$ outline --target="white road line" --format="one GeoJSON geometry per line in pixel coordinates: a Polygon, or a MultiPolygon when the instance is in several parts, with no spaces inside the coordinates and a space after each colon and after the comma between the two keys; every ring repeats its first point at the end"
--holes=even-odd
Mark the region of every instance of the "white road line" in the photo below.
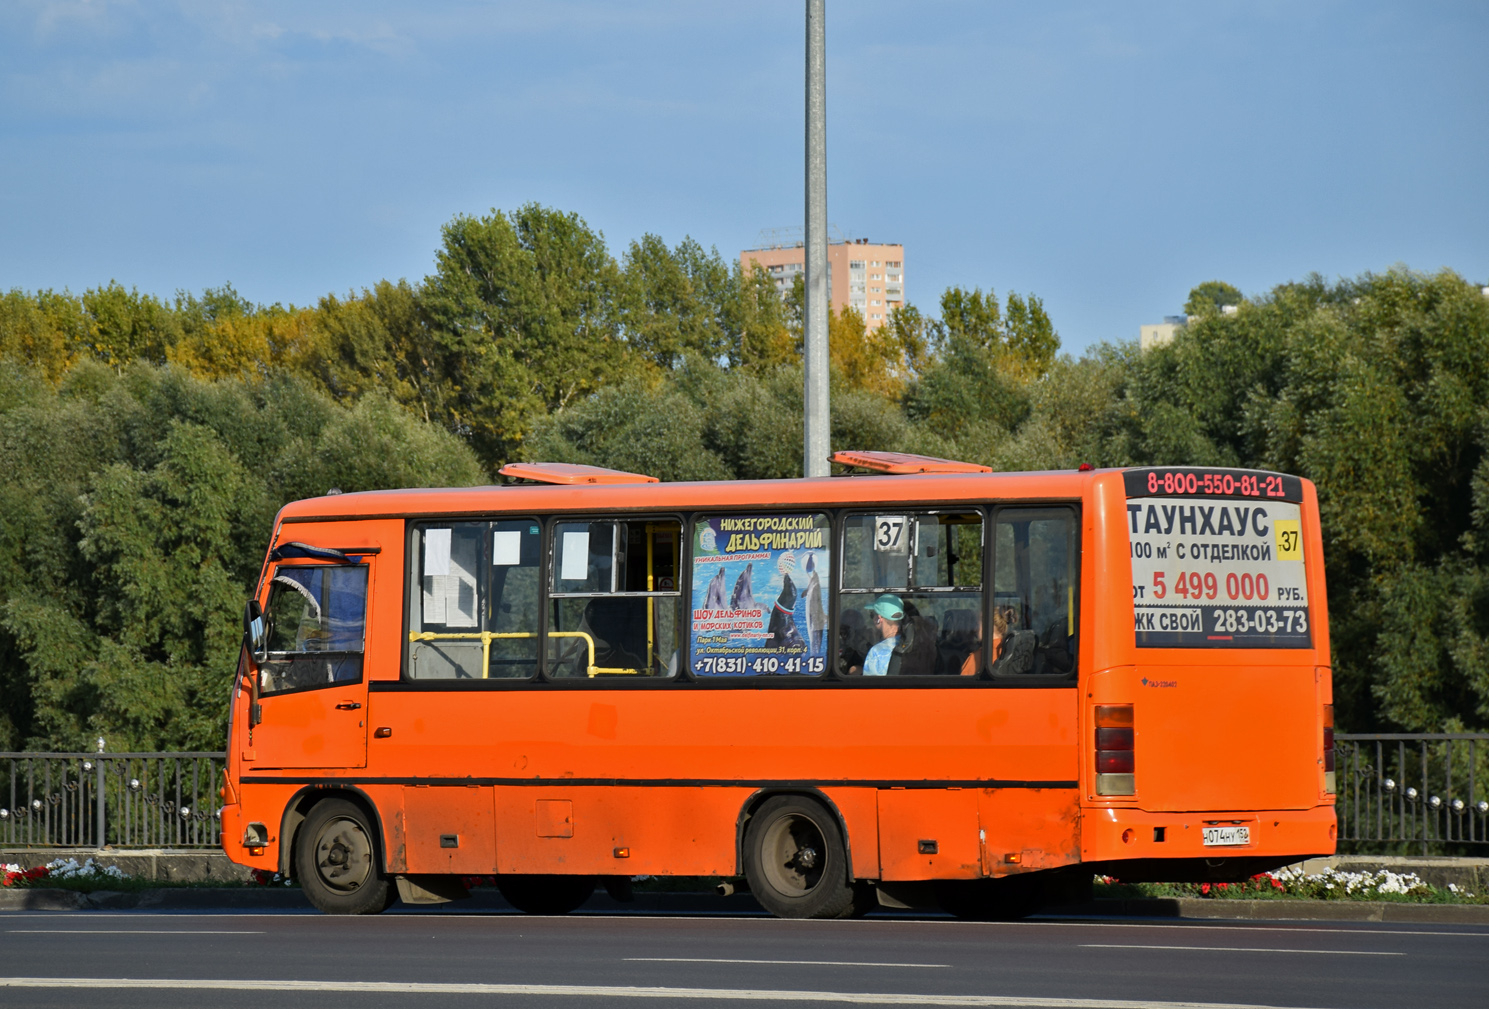
{"type": "MultiPolygon", "coordinates": [[[[778,919],[763,914],[746,917],[727,914],[687,915],[650,915],[625,913],[608,916],[620,921],[647,920],[665,922],[697,921],[810,928],[833,926],[875,928],[891,923],[938,927],[1010,928],[1014,927],[1140,929],[1155,929],[1259,932],[1277,934],[1306,933],[1466,937],[1489,938],[1489,928],[1476,932],[1417,929],[1386,929],[1369,927],[1382,923],[1361,921],[1358,928],[1301,927],[1290,924],[1304,919],[1258,919],[1249,924],[1234,925],[1096,921],[1066,921],[1026,920],[1010,922],[980,922],[952,919],[876,918],[860,919],[778,919]]],[[[275,912],[188,912],[150,913],[151,917],[177,919],[226,918],[236,920],[269,918],[280,921],[324,921],[331,924],[352,924],[350,918],[328,917],[308,908],[275,912]]],[[[505,922],[521,922],[534,916],[505,913],[444,912],[433,914],[393,913],[357,919],[357,923],[371,925],[378,922],[399,922],[412,919],[505,922]]],[[[31,919],[140,919],[142,913],[123,911],[0,911],[0,921],[31,919]]],[[[593,915],[547,916],[544,921],[591,920],[605,916],[593,915]]]]}
{"type": "Polygon", "coordinates": [[[60,936],[82,935],[115,936],[263,936],[262,930],[233,929],[5,929],[12,935],[37,935],[60,936]]]}
{"type": "Polygon", "coordinates": [[[1406,956],[1403,952],[1325,950],[1280,948],[1210,947],[1194,946],[1127,944],[1080,944],[1080,948],[1135,949],[1194,951],[1223,951],[1277,953],[1333,954],[1338,955],[1375,955],[1406,956]]]}
{"type": "Polygon", "coordinates": [[[1001,1007],[1025,1007],[1029,1009],[1280,1009],[1253,1004],[1135,1000],[1064,998],[1043,996],[945,995],[821,991],[581,985],[534,985],[510,984],[264,980],[223,980],[84,978],[0,978],[0,988],[26,988],[278,991],[419,994],[534,995],[582,997],[844,1003],[848,1004],[1001,1007]]]}
{"type": "Polygon", "coordinates": [[[948,968],[952,965],[918,963],[858,962],[801,960],[749,959],[723,958],[642,957],[628,957],[623,960],[630,962],[722,963],[777,965],[816,965],[872,967],[919,968],[948,968]]]}

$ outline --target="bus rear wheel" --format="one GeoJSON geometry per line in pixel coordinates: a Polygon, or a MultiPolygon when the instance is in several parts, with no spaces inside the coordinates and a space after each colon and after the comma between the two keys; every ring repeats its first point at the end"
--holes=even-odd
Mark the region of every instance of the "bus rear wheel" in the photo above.
{"type": "Polygon", "coordinates": [[[375,835],[366,813],[355,803],[342,799],[326,799],[314,806],[296,834],[294,863],[296,876],[312,906],[326,914],[374,914],[387,909],[396,898],[396,892],[388,879],[379,870],[375,835]]]}
{"type": "Polygon", "coordinates": [[[799,796],[779,796],[766,800],[747,823],[744,839],[744,869],[753,895],[766,910],[780,918],[838,918],[854,913],[856,893],[849,882],[846,847],[836,819],[821,803],[799,796]]]}
{"type": "Polygon", "coordinates": [[[577,875],[533,875],[497,875],[496,880],[497,888],[505,900],[519,910],[529,914],[556,915],[568,914],[583,905],[595,891],[596,877],[577,875]]]}

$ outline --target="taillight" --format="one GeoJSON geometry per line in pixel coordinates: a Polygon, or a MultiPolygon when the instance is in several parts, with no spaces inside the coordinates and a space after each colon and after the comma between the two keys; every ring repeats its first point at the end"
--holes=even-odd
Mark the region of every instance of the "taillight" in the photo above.
{"type": "Polygon", "coordinates": [[[1134,774],[1134,734],[1132,705],[1100,705],[1095,708],[1096,790],[1097,795],[1135,795],[1134,774]]]}
{"type": "Polygon", "coordinates": [[[1325,704],[1323,708],[1323,734],[1322,747],[1323,751],[1324,787],[1325,792],[1332,794],[1336,792],[1334,725],[1334,708],[1332,704],[1325,704]]]}

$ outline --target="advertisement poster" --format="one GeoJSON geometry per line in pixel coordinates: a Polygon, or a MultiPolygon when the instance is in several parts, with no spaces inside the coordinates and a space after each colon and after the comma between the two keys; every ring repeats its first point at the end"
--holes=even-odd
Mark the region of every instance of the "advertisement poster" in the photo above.
{"type": "Polygon", "coordinates": [[[817,675],[826,669],[826,604],[830,573],[830,527],[827,515],[809,514],[718,516],[697,522],[694,529],[690,639],[692,671],[697,675],[817,675]]]}
{"type": "Polygon", "coordinates": [[[1299,505],[1285,500],[1243,500],[1177,496],[1129,498],[1127,504],[1137,645],[1141,647],[1278,648],[1310,647],[1312,641],[1299,505]]]}

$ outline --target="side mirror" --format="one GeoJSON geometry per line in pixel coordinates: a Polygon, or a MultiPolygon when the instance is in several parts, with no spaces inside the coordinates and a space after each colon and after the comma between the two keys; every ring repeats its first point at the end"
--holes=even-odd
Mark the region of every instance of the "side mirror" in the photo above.
{"type": "Polygon", "coordinates": [[[245,606],[244,619],[245,645],[257,664],[267,660],[267,637],[265,620],[260,605],[256,599],[250,599],[245,606]]]}

